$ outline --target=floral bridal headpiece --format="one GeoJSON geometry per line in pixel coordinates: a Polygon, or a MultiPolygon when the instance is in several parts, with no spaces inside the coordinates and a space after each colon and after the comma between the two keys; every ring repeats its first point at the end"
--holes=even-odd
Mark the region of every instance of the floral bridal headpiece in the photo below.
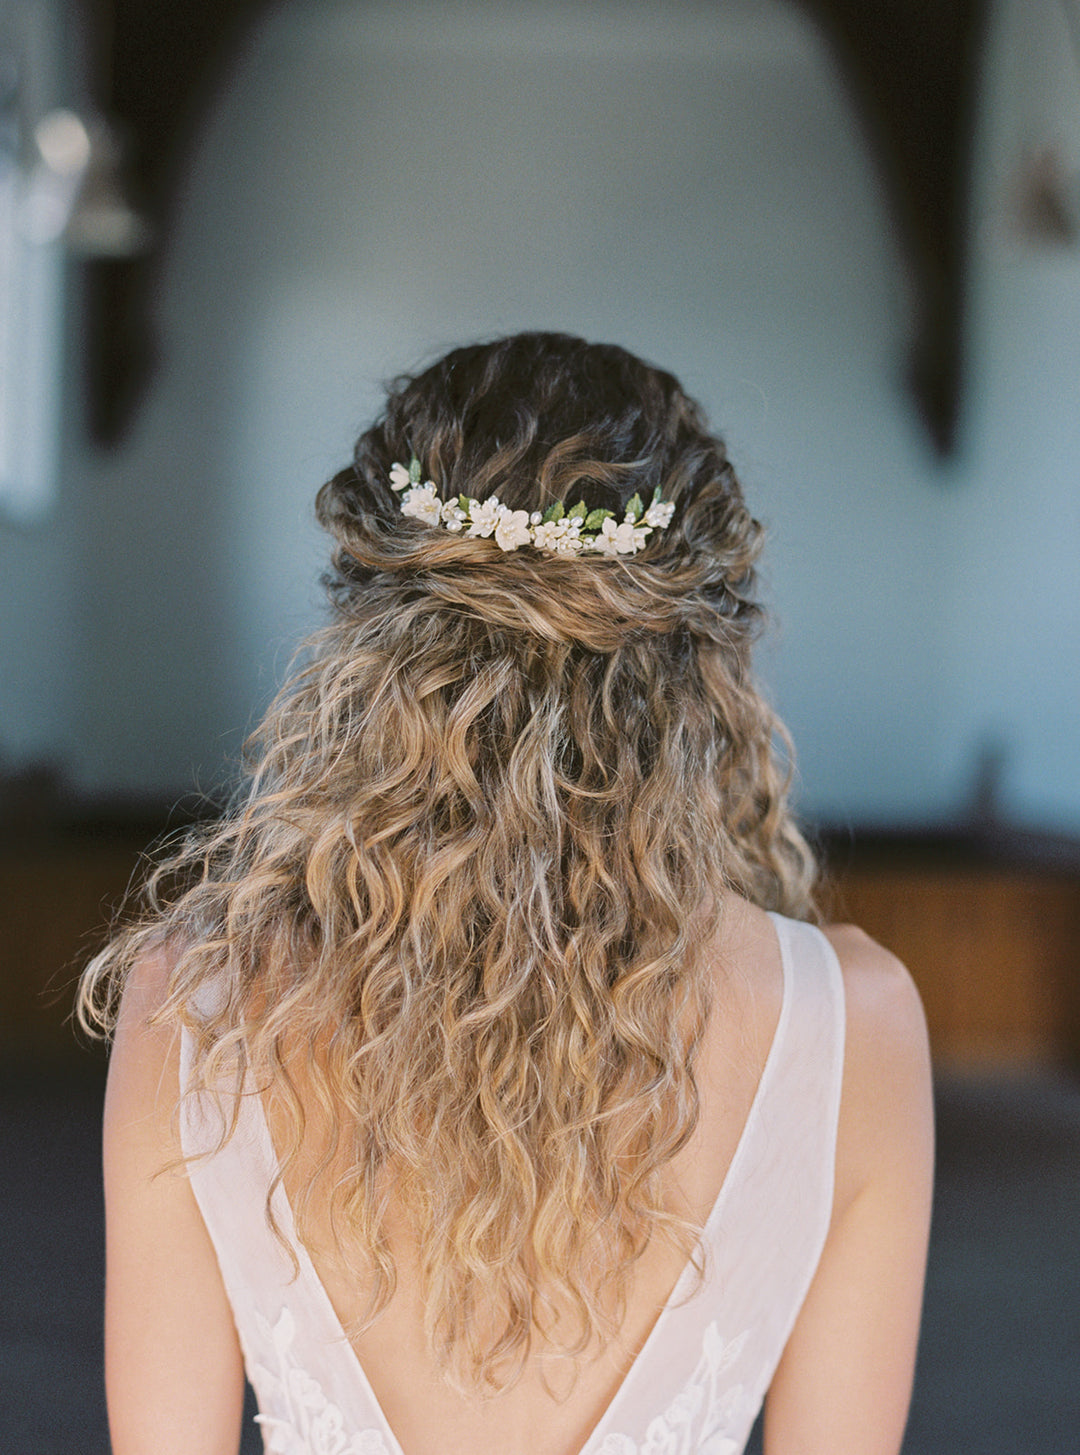
{"type": "Polygon", "coordinates": [[[408,467],[395,462],[390,469],[390,485],[400,498],[402,514],[473,537],[492,537],[503,551],[513,551],[526,544],[550,555],[574,555],[592,552],[607,555],[633,555],[645,545],[653,531],[669,526],[676,505],[662,500],[658,487],[647,508],[638,493],[628,501],[622,522],[616,522],[614,511],[589,508],[581,501],[569,508],[562,502],[555,502],[544,511],[511,510],[492,495],[482,502],[463,494],[444,502],[433,480],[421,484],[422,468],[415,456],[408,467]]]}

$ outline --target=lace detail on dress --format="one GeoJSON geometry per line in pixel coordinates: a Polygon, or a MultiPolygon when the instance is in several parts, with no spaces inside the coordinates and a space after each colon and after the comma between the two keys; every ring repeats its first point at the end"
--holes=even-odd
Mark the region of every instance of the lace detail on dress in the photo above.
{"type": "Polygon", "coordinates": [[[748,1330],[725,1344],[714,1321],[705,1329],[702,1355],[693,1373],[663,1413],[650,1422],[640,1443],[622,1433],[607,1434],[595,1455],[735,1455],[743,1449],[749,1396],[742,1382],[724,1386],[722,1375],[739,1357],[749,1336],[748,1330]]]}
{"type": "Polygon", "coordinates": [[[256,1322],[268,1348],[272,1348],[276,1357],[277,1372],[257,1363],[250,1368],[249,1375],[262,1413],[254,1418],[262,1426],[267,1455],[392,1455],[381,1433],[376,1427],[350,1434],[346,1429],[344,1417],[339,1407],[328,1400],[320,1384],[304,1370],[292,1350],[297,1327],[290,1310],[284,1307],[274,1326],[257,1314],[256,1322]]]}

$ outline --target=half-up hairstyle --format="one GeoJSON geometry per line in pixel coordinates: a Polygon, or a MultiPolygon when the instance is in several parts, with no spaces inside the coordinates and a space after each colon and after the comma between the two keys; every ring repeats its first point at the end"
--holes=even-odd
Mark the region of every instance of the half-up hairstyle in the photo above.
{"type": "Polygon", "coordinates": [[[343,1258],[372,1277],[366,1328],[393,1296],[397,1271],[383,1232],[388,1184],[417,1236],[429,1341],[452,1383],[491,1392],[514,1383],[537,1337],[573,1356],[616,1330],[635,1261],[655,1234],[696,1257],[698,1230],[667,1206],[663,1170],[692,1134],[699,1113],[693,1061],[711,1008],[708,947],[717,943],[722,888],[796,917],[811,914],[812,859],[785,806],[786,772],[773,754],[779,725],[752,682],[749,651],[760,622],[753,571],[762,533],[746,507],[723,445],[673,378],[620,349],[553,334],[524,334],[454,351],[420,374],[394,381],[382,416],[358,441],[353,462],[318,493],[318,519],[333,537],[329,624],[312,638],[254,738],[248,788],[222,822],[196,835],[150,879],[145,913],[88,968],[80,997],[84,1022],[110,1029],[124,975],[154,946],[170,946],[169,994],[158,1019],[182,1022],[194,1036],[196,1084],[215,1086],[239,1061],[252,1088],[276,1088],[288,1115],[282,1170],[295,1166],[305,1134],[304,1112],[288,1068],[302,1062],[335,1151],[331,1204],[343,1258]],[[515,550],[404,516],[389,480],[391,465],[416,458],[447,500],[460,493],[532,512],[560,500],[622,512],[633,495],[675,502],[674,518],[635,557],[567,557],[515,550]],[[552,1315],[556,1305],[574,1310],[572,1331],[552,1315]]]}

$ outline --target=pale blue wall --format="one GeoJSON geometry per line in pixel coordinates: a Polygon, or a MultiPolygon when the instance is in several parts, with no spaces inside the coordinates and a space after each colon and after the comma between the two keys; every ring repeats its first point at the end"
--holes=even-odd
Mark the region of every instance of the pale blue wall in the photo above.
{"type": "MultiPolygon", "coordinates": [[[[975,379],[961,459],[943,472],[932,460],[902,383],[907,334],[904,277],[874,173],[828,56],[798,11],[774,4],[579,7],[515,6],[493,27],[490,7],[426,3],[334,6],[292,1],[265,22],[208,122],[184,198],[159,313],[165,360],[147,408],[120,459],[75,460],[69,495],[81,522],[73,555],[89,601],[74,647],[72,771],[88,791],[183,791],[195,770],[208,782],[280,675],[293,638],[316,617],[321,543],[309,521],[314,488],[342,461],[378,399],[377,380],[460,340],[527,326],[563,328],[623,343],[678,372],[726,433],[752,502],[773,529],[766,576],[780,627],[761,664],[800,750],[802,801],[810,812],[848,821],[935,821],[963,809],[981,739],[1007,742],[1006,803],[1018,818],[1080,829],[1080,750],[1077,746],[1076,422],[1077,255],[1022,265],[1021,278],[994,254],[980,219],[975,379]],[[1018,515],[1023,519],[1024,570],[1001,648],[986,624],[1018,515]],[[1001,465],[1003,437],[1031,466],[1014,495],[1001,465]]],[[[991,103],[1022,114],[1027,91],[999,37],[991,58],[991,103]]],[[[998,123],[983,129],[980,178],[1010,161],[998,123]]],[[[992,220],[1001,199],[986,183],[979,204],[992,220]]]]}
{"type": "Polygon", "coordinates": [[[948,664],[944,751],[958,773],[972,745],[981,741],[1002,755],[1002,810],[1014,818],[1075,833],[1080,830],[1080,244],[1039,244],[1020,232],[1015,213],[1022,161],[1046,147],[1054,147],[1072,184],[1080,227],[1080,65],[1058,0],[999,5],[991,32],[978,150],[972,291],[972,359],[962,475],[948,496],[949,589],[943,603],[943,648],[948,664]]]}

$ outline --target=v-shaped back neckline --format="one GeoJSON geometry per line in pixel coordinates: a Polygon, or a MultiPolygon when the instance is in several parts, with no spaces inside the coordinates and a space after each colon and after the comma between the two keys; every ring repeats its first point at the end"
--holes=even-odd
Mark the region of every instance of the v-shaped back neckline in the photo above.
{"type": "MultiPolygon", "coordinates": [[[[295,1252],[299,1273],[312,1298],[320,1304],[328,1326],[337,1335],[378,1420],[380,1431],[392,1455],[407,1455],[386,1416],[368,1376],[305,1245],[297,1235],[292,1206],[280,1174],[280,1167],[260,1094],[245,1087],[244,1101],[251,1107],[252,1123],[261,1154],[276,1183],[271,1201],[274,1218],[289,1247],[295,1252]]],[[[746,1118],[716,1198],[701,1230],[701,1242],[706,1245],[723,1212],[762,1113],[786,1037],[792,1002],[792,971],[788,942],[775,913],[768,912],[780,948],[782,979],[780,1010],[770,1045],[746,1118]]],[[[636,1355],[576,1455],[589,1455],[609,1432],[609,1426],[671,1317],[685,1304],[684,1294],[695,1270],[692,1257],[685,1263],[636,1355]]]]}

